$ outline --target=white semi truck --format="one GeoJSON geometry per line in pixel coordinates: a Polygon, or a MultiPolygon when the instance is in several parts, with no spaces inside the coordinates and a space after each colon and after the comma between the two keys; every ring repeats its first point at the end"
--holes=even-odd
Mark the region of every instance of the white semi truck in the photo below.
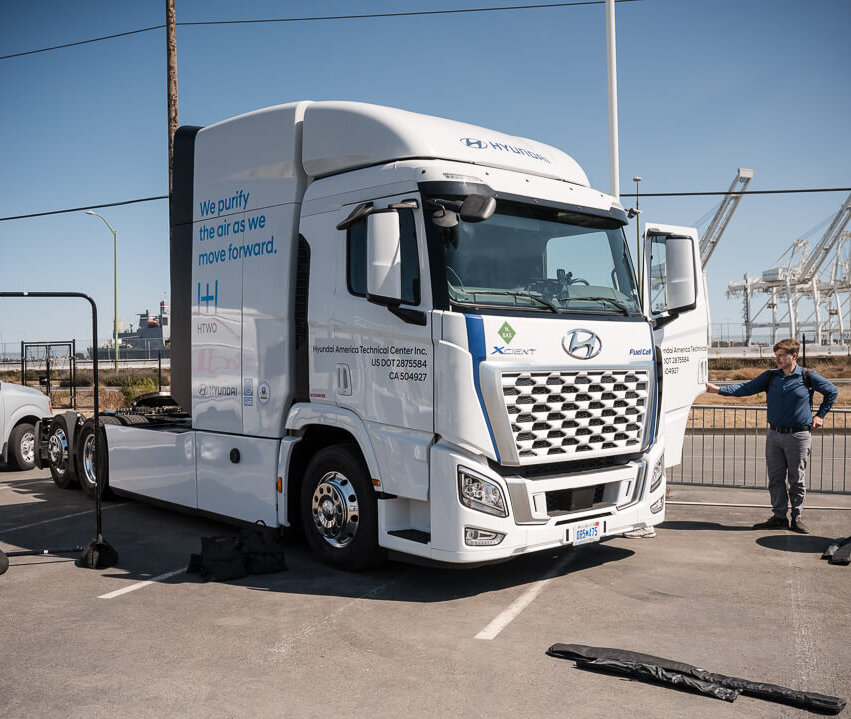
{"type": "MultiPolygon", "coordinates": [[[[141,400],[133,410],[106,415],[101,470],[111,491],[234,520],[289,526],[300,521],[313,551],[327,563],[347,569],[364,568],[389,551],[445,562],[478,563],[597,540],[662,522],[665,511],[665,468],[679,463],[688,411],[707,378],[707,307],[695,229],[646,224],[644,267],[636,279],[624,230],[629,216],[616,198],[591,188],[580,165],[556,147],[474,126],[366,103],[304,101],[259,110],[203,128],[181,127],[176,134],[171,232],[172,332],[172,399],[141,400]]],[[[75,477],[94,493],[93,424],[72,421],[47,434],[67,462],[55,470],[65,485],[75,477]]]]}

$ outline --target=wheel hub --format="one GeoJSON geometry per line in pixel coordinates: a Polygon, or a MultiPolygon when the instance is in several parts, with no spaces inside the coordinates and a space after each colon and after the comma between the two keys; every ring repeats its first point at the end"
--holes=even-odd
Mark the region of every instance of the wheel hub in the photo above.
{"type": "Polygon", "coordinates": [[[35,457],[35,440],[34,433],[30,432],[26,432],[22,435],[20,447],[23,459],[28,463],[33,462],[35,457]]]}
{"type": "Polygon", "coordinates": [[[57,467],[64,464],[68,458],[68,448],[66,434],[60,429],[50,436],[48,444],[48,455],[52,466],[57,467]]]}
{"type": "Polygon", "coordinates": [[[349,545],[354,539],[358,529],[359,515],[358,499],[351,483],[345,476],[337,472],[329,472],[324,475],[318,484],[312,498],[311,506],[314,525],[326,542],[334,548],[341,549],[349,545]]]}
{"type": "Polygon", "coordinates": [[[91,486],[96,485],[96,475],[94,461],[94,435],[89,435],[85,440],[83,455],[83,460],[84,470],[83,474],[84,480],[91,486]]]}

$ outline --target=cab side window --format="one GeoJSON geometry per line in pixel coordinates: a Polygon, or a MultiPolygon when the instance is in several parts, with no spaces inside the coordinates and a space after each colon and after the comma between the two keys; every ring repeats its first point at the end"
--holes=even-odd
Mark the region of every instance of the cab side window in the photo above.
{"type": "MultiPolygon", "coordinates": [[[[411,209],[398,210],[400,219],[401,251],[402,300],[403,304],[420,305],[420,273],[414,213],[411,209]]],[[[349,292],[354,295],[365,297],[367,292],[367,233],[366,218],[349,227],[347,231],[347,284],[349,292]]]]}

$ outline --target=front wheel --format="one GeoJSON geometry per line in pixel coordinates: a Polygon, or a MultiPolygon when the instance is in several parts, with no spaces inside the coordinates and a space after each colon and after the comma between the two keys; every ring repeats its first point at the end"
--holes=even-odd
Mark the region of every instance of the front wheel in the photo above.
{"type": "Polygon", "coordinates": [[[27,470],[32,469],[35,465],[35,433],[33,424],[22,422],[13,428],[9,436],[9,455],[10,463],[19,470],[27,470]]]}
{"type": "Polygon", "coordinates": [[[318,452],[308,464],[301,489],[301,516],[307,540],[314,554],[323,562],[347,571],[356,571],[378,563],[384,557],[377,543],[377,501],[364,461],[347,445],[333,445],[318,452]]]}

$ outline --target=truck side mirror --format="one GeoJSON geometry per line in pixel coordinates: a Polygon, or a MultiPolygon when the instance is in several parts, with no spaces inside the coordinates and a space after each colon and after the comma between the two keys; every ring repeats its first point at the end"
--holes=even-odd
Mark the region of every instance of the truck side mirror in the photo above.
{"type": "Polygon", "coordinates": [[[401,282],[401,240],[399,216],[395,210],[374,213],[367,217],[367,299],[378,304],[391,305],[398,305],[402,299],[401,282]]]}
{"type": "Polygon", "coordinates": [[[668,236],[666,243],[667,273],[666,280],[667,309],[670,313],[694,308],[697,296],[697,274],[695,264],[695,252],[692,238],[684,237],[668,236]]]}

